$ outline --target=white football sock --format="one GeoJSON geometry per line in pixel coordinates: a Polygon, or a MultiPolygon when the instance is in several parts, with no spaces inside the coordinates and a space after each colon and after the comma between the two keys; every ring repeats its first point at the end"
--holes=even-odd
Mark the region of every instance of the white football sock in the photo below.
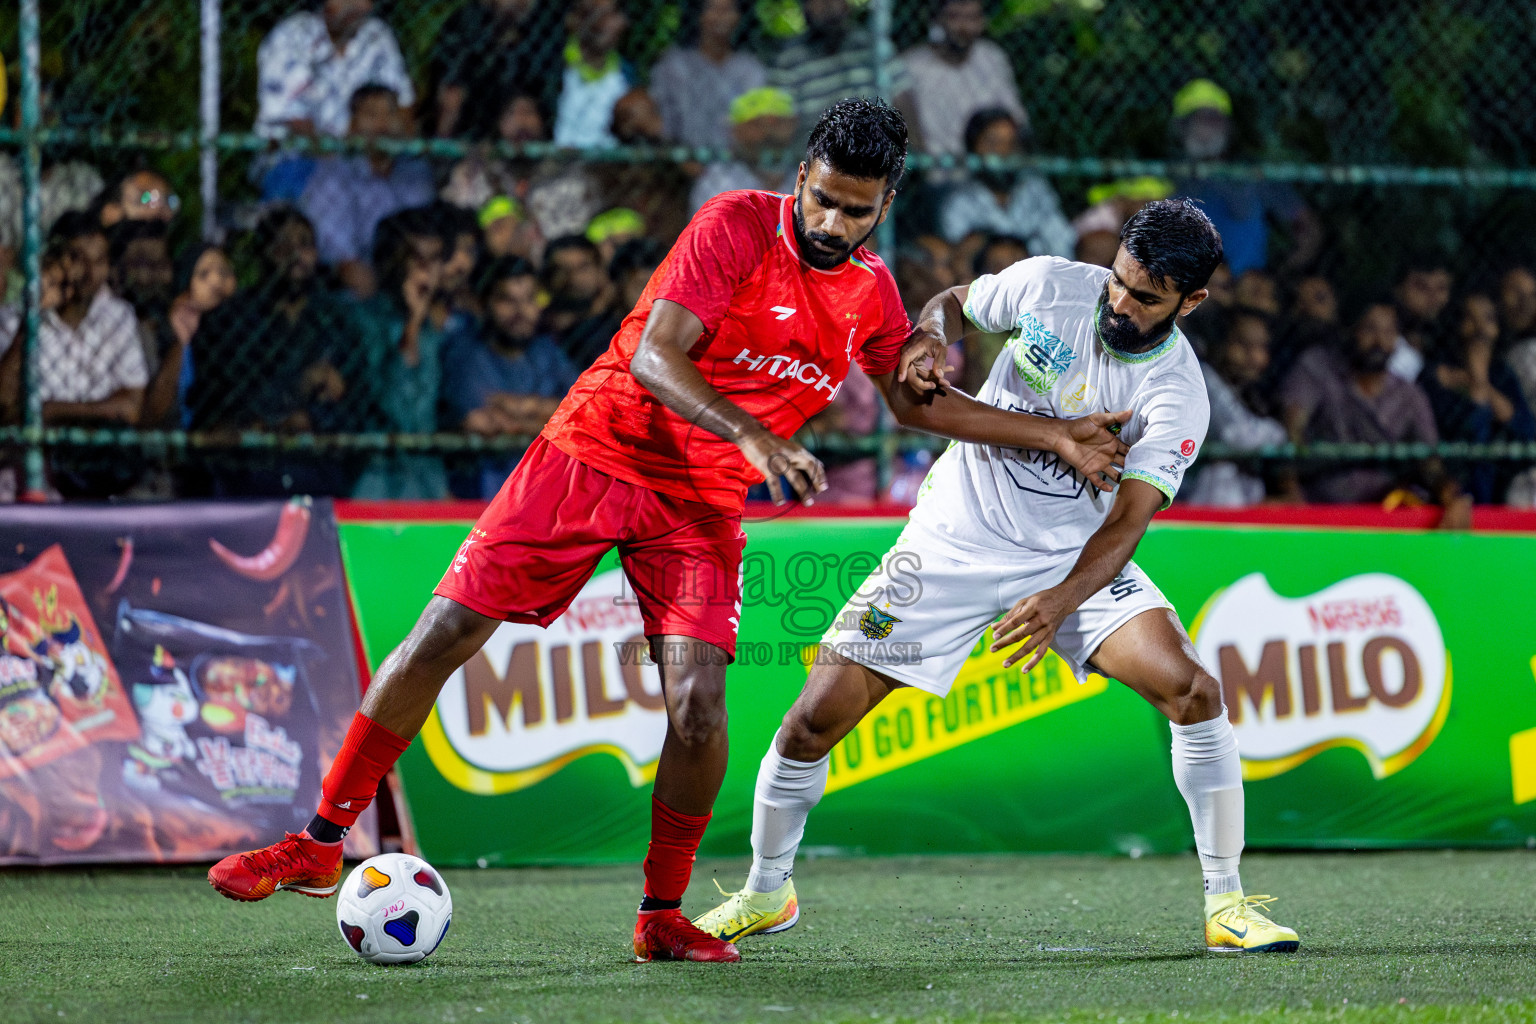
{"type": "Polygon", "coordinates": [[[809,812],[822,798],[828,775],[829,756],[812,763],[788,760],[777,752],[777,732],[761,763],[756,785],[752,831],[753,863],[746,885],[748,892],[769,893],[781,887],[792,875],[795,855],[802,839],[809,812]]]}
{"type": "Polygon", "coordinates": [[[1238,863],[1244,843],[1244,804],[1240,760],[1234,732],[1224,709],[1216,719],[1187,726],[1172,723],[1172,760],[1174,779],[1189,808],[1207,896],[1241,891],[1238,863]]]}

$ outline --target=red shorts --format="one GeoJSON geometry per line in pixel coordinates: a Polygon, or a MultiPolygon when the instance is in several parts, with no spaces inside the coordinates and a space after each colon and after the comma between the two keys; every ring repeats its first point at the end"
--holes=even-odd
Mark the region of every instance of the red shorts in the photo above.
{"type": "Polygon", "coordinates": [[[675,634],[707,641],[734,656],[740,611],[740,568],[745,539],[739,516],[711,505],[665,495],[593,470],[540,437],[535,441],[471,531],[434,593],[496,619],[547,626],[564,612],[611,548],[617,547],[649,636],[675,634]]]}

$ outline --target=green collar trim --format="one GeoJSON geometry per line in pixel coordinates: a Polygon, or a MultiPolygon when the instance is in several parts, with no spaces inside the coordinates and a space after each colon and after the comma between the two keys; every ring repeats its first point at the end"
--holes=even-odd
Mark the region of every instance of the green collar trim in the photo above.
{"type": "Polygon", "coordinates": [[[1155,348],[1144,353],[1128,354],[1120,352],[1105,342],[1099,329],[1100,315],[1102,307],[1102,297],[1094,307],[1093,322],[1096,335],[1105,353],[1121,362],[1131,364],[1142,364],[1152,361],[1173,350],[1180,338],[1179,328],[1175,324],[1166,339],[1155,348]]]}
{"type": "Polygon", "coordinates": [[[608,52],[601,65],[595,66],[587,63],[576,40],[573,38],[568,40],[564,50],[565,63],[576,70],[584,82],[591,83],[613,74],[620,69],[621,59],[616,51],[608,52]]]}

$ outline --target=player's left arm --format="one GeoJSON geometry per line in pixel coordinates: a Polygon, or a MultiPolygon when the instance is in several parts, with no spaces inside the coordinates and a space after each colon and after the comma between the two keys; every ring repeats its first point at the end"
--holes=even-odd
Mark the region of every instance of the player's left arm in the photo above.
{"type": "Polygon", "coordinates": [[[1005,668],[1027,658],[1023,671],[1029,672],[1044,656],[1062,622],[1086,600],[1112,582],[1127,566],[1153,517],[1165,505],[1166,495],[1157,487],[1138,478],[1123,480],[1108,518],[1088,540],[1071,572],[1062,583],[1017,602],[994,627],[994,640],[990,649],[995,652],[1024,640],[1023,644],[1005,659],[1005,668]]]}

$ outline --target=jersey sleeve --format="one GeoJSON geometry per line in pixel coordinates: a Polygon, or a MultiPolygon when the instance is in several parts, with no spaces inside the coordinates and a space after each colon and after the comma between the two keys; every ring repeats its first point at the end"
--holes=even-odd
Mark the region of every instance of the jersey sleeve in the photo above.
{"type": "Polygon", "coordinates": [[[888,269],[881,264],[876,271],[878,295],[881,306],[881,323],[855,354],[855,360],[866,375],[875,376],[893,371],[897,366],[900,352],[911,332],[911,325],[904,308],[896,285],[888,269]]]}
{"type": "Polygon", "coordinates": [[[1193,463],[1205,438],[1209,420],[1209,404],[1203,380],[1180,373],[1171,373],[1149,381],[1149,387],[1136,398],[1136,409],[1131,424],[1139,427],[1136,440],[1130,447],[1120,479],[1135,479],[1151,484],[1164,494],[1164,509],[1171,503],[1182,483],[1186,469],[1193,463]]]}
{"type": "Polygon", "coordinates": [[[754,193],[726,192],[706,202],[686,226],[658,272],[653,299],[663,299],[681,304],[702,321],[706,335],[714,331],[724,318],[737,287],[752,274],[773,242],[775,225],[753,200],[754,193]]]}
{"type": "Polygon", "coordinates": [[[1035,257],[1015,263],[996,275],[982,275],[970,284],[964,309],[965,315],[976,328],[989,333],[1003,333],[1013,331],[1018,313],[1024,308],[1026,295],[1049,261],[1049,257],[1035,257]]]}

